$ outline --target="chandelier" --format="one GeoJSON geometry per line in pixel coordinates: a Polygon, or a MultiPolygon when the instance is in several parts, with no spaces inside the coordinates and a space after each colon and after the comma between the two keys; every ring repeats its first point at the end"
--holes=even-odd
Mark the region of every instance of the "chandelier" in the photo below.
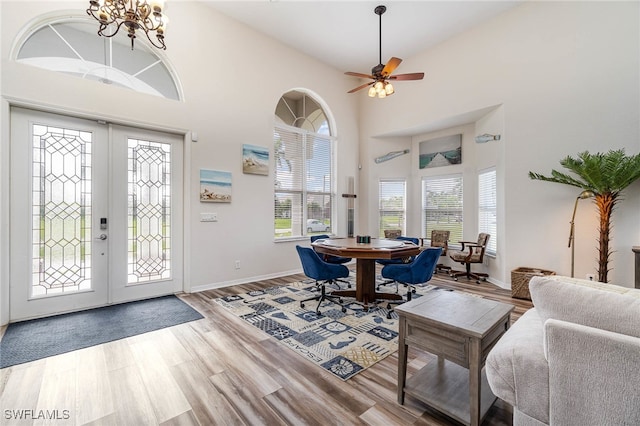
{"type": "Polygon", "coordinates": [[[133,51],[134,43],[136,36],[136,30],[144,31],[147,38],[154,47],[165,50],[164,35],[168,18],[162,14],[164,0],[89,0],[90,6],[85,12],[94,17],[100,24],[98,31],[98,35],[107,37],[111,37],[115,36],[123,25],[127,28],[128,36],[131,40],[131,48],[133,51]],[[106,28],[114,28],[111,34],[105,33],[106,28]],[[151,37],[154,31],[157,41],[154,41],[151,37]]]}

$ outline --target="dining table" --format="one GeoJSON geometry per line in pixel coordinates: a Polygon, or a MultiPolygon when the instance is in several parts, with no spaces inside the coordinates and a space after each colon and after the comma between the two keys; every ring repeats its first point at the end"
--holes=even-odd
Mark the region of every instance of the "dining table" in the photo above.
{"type": "Polygon", "coordinates": [[[365,242],[359,242],[360,238],[354,237],[334,238],[319,239],[313,242],[312,246],[317,253],[352,258],[356,258],[356,290],[334,290],[331,294],[346,297],[352,297],[368,311],[369,306],[381,300],[402,300],[402,296],[398,293],[376,292],[376,259],[402,259],[417,255],[420,251],[420,247],[409,241],[378,238],[370,238],[365,242]]]}

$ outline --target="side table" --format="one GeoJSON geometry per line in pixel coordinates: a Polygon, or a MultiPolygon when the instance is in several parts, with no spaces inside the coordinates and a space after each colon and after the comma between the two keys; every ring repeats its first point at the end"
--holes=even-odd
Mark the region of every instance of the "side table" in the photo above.
{"type": "Polygon", "coordinates": [[[394,308],[399,316],[398,403],[403,404],[406,393],[465,425],[479,425],[496,398],[490,390],[483,368],[488,352],[510,326],[510,314],[514,307],[507,304],[444,290],[437,290],[394,308]],[[437,355],[438,359],[429,363],[410,378],[406,378],[408,346],[415,347],[437,355]]]}

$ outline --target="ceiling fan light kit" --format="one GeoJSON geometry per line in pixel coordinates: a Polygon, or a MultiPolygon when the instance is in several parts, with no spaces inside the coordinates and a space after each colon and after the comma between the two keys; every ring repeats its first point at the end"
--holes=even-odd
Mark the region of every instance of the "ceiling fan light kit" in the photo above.
{"type": "Polygon", "coordinates": [[[386,11],[386,6],[380,5],[374,9],[374,13],[379,16],[379,64],[373,67],[371,71],[371,75],[367,74],[352,72],[347,72],[344,74],[357,77],[372,79],[373,81],[366,83],[351,90],[347,93],[353,93],[369,86],[371,86],[368,91],[368,97],[374,97],[383,98],[394,93],[395,89],[389,80],[420,80],[424,78],[424,73],[417,73],[401,74],[392,76],[393,71],[397,68],[402,61],[400,58],[392,57],[384,66],[382,63],[382,35],[381,31],[382,23],[382,16],[386,11]]]}

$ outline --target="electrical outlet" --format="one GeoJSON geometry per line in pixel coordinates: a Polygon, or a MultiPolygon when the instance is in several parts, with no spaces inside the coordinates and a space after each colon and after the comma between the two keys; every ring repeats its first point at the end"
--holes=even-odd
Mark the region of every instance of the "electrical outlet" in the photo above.
{"type": "Polygon", "coordinates": [[[235,269],[240,269],[240,262],[241,261],[237,260],[235,262],[235,269]]]}

